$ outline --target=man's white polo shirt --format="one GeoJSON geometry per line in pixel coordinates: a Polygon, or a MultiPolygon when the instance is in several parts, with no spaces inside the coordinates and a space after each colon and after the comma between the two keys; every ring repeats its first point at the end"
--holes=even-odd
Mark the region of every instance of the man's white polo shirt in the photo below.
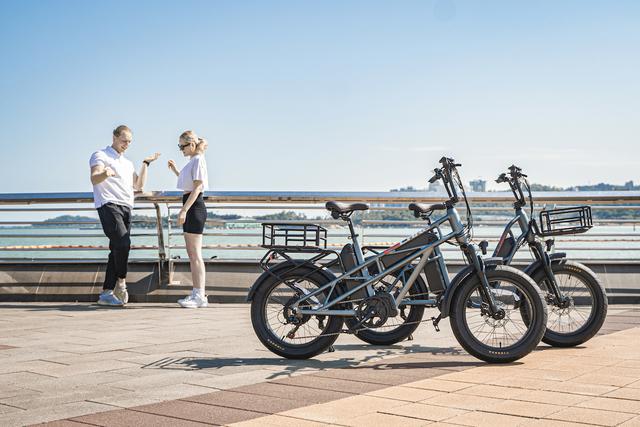
{"type": "Polygon", "coordinates": [[[119,153],[112,146],[107,146],[105,149],[94,152],[90,159],[90,168],[99,165],[110,168],[115,172],[115,176],[109,177],[105,180],[97,185],[93,185],[94,202],[96,209],[109,202],[119,205],[127,206],[133,209],[134,201],[134,192],[133,185],[134,167],[132,162],[119,153]]]}

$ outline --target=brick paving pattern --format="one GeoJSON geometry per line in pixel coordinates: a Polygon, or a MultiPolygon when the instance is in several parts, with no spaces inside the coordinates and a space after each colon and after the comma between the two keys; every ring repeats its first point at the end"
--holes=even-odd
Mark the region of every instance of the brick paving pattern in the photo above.
{"type": "Polygon", "coordinates": [[[340,338],[334,351],[308,361],[284,361],[265,350],[253,335],[246,305],[217,305],[205,310],[183,310],[164,305],[134,305],[117,311],[84,305],[0,305],[0,415],[0,425],[26,425],[44,422],[51,426],[139,426],[186,425],[290,426],[335,425],[353,426],[471,425],[640,425],[640,309],[630,306],[613,306],[601,334],[580,348],[554,349],[544,346],[520,361],[504,366],[486,365],[461,351],[446,323],[439,334],[427,323],[421,325],[414,339],[388,348],[369,346],[348,335],[340,338]]]}

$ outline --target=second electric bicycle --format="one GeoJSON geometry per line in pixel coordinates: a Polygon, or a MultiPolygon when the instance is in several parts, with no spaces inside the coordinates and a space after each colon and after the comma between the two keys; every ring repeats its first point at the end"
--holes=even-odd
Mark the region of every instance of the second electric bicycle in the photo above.
{"type": "MultiPolygon", "coordinates": [[[[533,217],[533,200],[529,183],[519,167],[512,165],[507,173],[502,173],[495,182],[500,183],[508,183],[516,199],[514,205],[515,217],[507,223],[492,256],[502,258],[505,264],[510,264],[519,248],[527,244],[535,260],[524,269],[543,291],[549,310],[547,328],[542,342],[555,346],[563,347],[576,346],[592,338],[601,329],[607,314],[608,303],[605,289],[593,271],[581,263],[568,260],[565,253],[551,253],[555,241],[549,237],[560,235],[568,235],[585,232],[592,227],[591,211],[589,206],[583,206],[540,211],[539,225],[533,217]],[[523,190],[523,185],[527,191],[530,207],[530,215],[524,210],[527,203],[523,190]],[[516,225],[521,229],[518,237],[514,236],[513,229],[516,225]]],[[[486,242],[481,242],[481,249],[486,252],[486,242]]]]}

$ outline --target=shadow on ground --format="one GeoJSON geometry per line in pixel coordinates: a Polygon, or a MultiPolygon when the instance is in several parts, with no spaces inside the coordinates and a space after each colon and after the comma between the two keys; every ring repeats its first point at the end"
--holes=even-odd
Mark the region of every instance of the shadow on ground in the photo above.
{"type": "MultiPolygon", "coordinates": [[[[409,346],[393,346],[383,347],[367,345],[349,344],[335,346],[335,352],[365,350],[369,351],[373,348],[379,348],[376,352],[363,357],[346,357],[329,360],[308,359],[304,360],[292,360],[275,357],[247,358],[223,357],[202,358],[182,357],[176,358],[166,357],[141,367],[141,369],[162,369],[187,371],[214,370],[232,367],[249,367],[253,366],[274,367],[280,367],[282,371],[275,371],[271,378],[289,376],[297,372],[310,369],[321,371],[338,368],[363,368],[362,364],[383,358],[413,354],[413,355],[438,356],[446,355],[453,356],[467,355],[460,348],[450,347],[439,348],[423,346],[416,344],[409,346]]],[[[367,364],[366,369],[408,369],[420,367],[424,368],[469,367],[483,364],[483,362],[455,360],[416,360],[416,362],[406,362],[405,358],[403,363],[390,363],[381,361],[367,364]]]]}

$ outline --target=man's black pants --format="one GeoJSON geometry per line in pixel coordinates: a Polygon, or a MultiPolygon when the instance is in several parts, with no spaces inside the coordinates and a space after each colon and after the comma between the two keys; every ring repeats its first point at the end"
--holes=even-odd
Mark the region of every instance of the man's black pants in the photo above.
{"type": "Polygon", "coordinates": [[[118,278],[126,278],[128,260],[131,242],[130,238],[131,222],[131,209],[126,206],[118,205],[111,203],[107,203],[97,209],[103,230],[105,234],[109,239],[109,248],[110,250],[103,288],[106,290],[114,290],[118,278]]]}

